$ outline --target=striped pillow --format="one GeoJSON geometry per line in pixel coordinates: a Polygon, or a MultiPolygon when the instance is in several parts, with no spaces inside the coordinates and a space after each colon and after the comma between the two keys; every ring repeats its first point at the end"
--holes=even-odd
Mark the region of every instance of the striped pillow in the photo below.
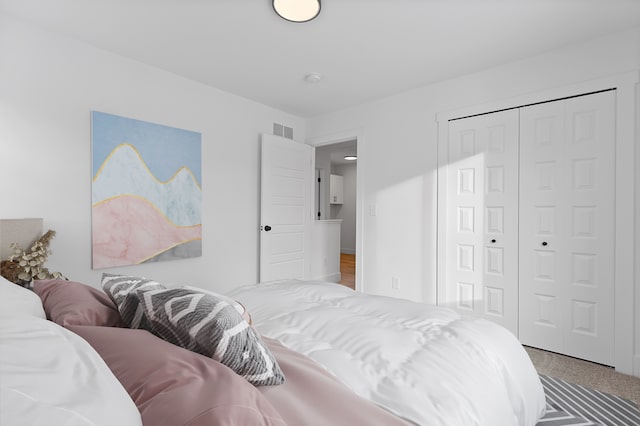
{"type": "Polygon", "coordinates": [[[136,293],[152,333],[169,342],[218,361],[230,368],[255,386],[276,385],[284,383],[284,376],[275,358],[254,330],[234,307],[225,299],[212,294],[181,288],[144,291],[136,293]]]}
{"type": "Polygon", "coordinates": [[[226,301],[236,309],[250,325],[253,325],[252,317],[244,305],[240,302],[222,294],[217,293],[197,287],[185,285],[180,288],[212,295],[226,301]]]}
{"type": "Polygon", "coordinates": [[[165,289],[165,286],[155,281],[140,277],[103,273],[102,280],[102,287],[116,305],[123,323],[130,328],[142,328],[139,323],[144,320],[144,315],[137,296],[137,292],[143,292],[149,290],[165,289]]]}

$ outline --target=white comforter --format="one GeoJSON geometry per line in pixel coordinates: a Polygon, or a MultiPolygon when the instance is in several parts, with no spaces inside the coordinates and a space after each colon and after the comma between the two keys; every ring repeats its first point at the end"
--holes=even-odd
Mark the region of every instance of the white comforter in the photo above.
{"type": "Polygon", "coordinates": [[[539,378],[524,349],[509,331],[486,320],[465,318],[448,309],[398,299],[362,294],[336,284],[316,282],[284,281],[242,287],[229,294],[244,304],[251,315],[257,330],[263,335],[280,340],[285,345],[312,358],[333,373],[355,392],[398,415],[419,425],[471,426],[534,425],[545,412],[545,397],[539,378]]]}

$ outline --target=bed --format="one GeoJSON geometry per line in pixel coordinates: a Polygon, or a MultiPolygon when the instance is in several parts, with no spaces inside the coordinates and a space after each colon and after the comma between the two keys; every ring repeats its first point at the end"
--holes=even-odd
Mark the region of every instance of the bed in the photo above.
{"type": "Polygon", "coordinates": [[[240,287],[225,296],[192,287],[168,287],[154,281],[105,273],[99,286],[60,280],[37,281],[30,291],[0,278],[0,424],[15,425],[372,425],[535,425],[545,412],[545,398],[541,382],[523,348],[507,330],[484,320],[464,318],[450,310],[402,300],[362,294],[336,284],[310,281],[281,281],[240,287]],[[216,327],[224,330],[213,347],[207,347],[216,327]]]}

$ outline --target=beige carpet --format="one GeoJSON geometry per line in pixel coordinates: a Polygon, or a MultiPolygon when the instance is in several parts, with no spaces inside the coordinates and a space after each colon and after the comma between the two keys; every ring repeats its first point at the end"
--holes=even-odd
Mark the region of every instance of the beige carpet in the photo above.
{"type": "Polygon", "coordinates": [[[525,348],[538,372],[542,374],[615,395],[634,401],[640,405],[640,378],[617,373],[613,368],[590,362],[529,347],[525,348]]]}

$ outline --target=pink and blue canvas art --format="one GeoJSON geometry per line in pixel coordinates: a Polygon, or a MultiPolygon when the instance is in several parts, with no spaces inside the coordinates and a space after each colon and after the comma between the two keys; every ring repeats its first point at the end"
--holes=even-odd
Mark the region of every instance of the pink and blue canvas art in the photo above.
{"type": "Polygon", "coordinates": [[[94,111],[91,114],[92,153],[92,262],[95,269],[202,256],[201,190],[202,186],[201,149],[201,133],[94,111]]]}

